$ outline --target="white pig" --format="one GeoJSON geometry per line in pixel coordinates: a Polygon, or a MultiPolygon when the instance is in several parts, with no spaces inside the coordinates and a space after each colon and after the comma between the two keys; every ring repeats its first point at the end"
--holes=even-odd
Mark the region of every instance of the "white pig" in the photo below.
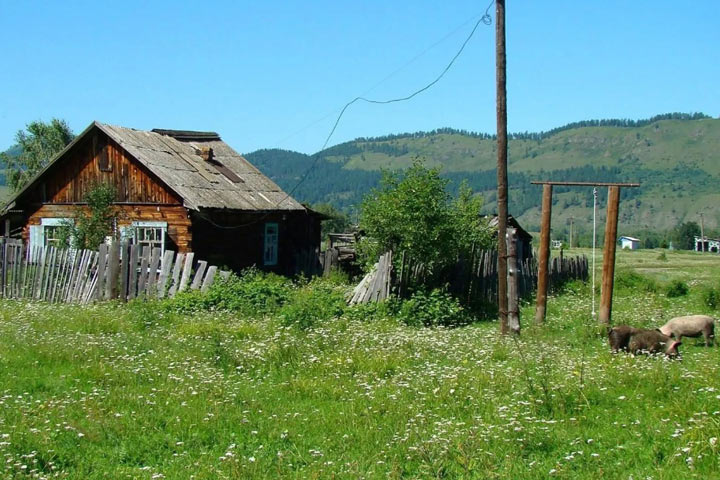
{"type": "Polygon", "coordinates": [[[714,341],[714,318],[704,315],[691,315],[687,316],[676,317],[670,320],[664,325],[658,329],[662,333],[667,336],[672,337],[681,342],[682,337],[698,337],[702,334],[705,340],[706,346],[711,346],[714,341]]]}

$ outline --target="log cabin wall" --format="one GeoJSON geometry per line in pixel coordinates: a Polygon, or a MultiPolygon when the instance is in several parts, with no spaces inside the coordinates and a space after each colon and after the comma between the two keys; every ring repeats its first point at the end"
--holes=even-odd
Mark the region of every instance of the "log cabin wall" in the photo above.
{"type": "MultiPolygon", "coordinates": [[[[124,205],[117,205],[116,209],[117,215],[117,229],[131,226],[133,221],[167,222],[167,248],[182,253],[191,252],[192,244],[191,222],[186,209],[181,206],[124,205]]],[[[29,240],[29,225],[41,225],[41,218],[73,218],[79,209],[87,211],[87,207],[83,205],[61,204],[45,204],[30,216],[22,232],[23,241],[27,244],[29,240]]]]}

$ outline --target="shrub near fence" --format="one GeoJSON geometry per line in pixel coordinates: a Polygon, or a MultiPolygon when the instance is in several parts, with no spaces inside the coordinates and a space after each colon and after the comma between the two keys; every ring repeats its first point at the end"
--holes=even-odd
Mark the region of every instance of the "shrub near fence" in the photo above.
{"type": "Polygon", "coordinates": [[[52,247],[25,247],[20,240],[0,238],[0,295],[7,298],[42,300],[50,302],[87,303],[96,300],[118,299],[129,300],[140,297],[157,297],[172,296],[188,288],[206,290],[211,286],[216,276],[228,277],[229,272],[223,272],[201,260],[195,266],[193,252],[185,254],[166,250],[163,255],[161,249],[115,242],[110,245],[101,245],[98,251],[52,247]]]}

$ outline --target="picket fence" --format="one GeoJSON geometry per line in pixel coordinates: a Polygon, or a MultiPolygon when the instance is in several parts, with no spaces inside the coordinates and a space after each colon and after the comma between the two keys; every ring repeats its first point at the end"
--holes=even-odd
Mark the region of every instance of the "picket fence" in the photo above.
{"type": "Polygon", "coordinates": [[[84,304],[99,300],[119,299],[124,301],[145,297],[160,298],[173,296],[178,292],[189,289],[209,290],[216,277],[228,277],[231,272],[221,271],[202,260],[195,262],[194,253],[176,253],[167,249],[163,254],[162,249],[119,242],[100,246],[98,251],[48,247],[24,246],[21,240],[0,238],[0,296],[7,298],[40,300],[55,303],[79,303],[84,304]]]}

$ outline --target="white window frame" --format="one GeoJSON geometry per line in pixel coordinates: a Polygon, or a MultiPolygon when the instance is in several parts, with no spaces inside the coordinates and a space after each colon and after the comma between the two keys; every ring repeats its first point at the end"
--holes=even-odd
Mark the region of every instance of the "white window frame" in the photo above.
{"type": "Polygon", "coordinates": [[[264,232],[263,264],[266,266],[273,266],[277,265],[278,261],[279,230],[279,225],[275,222],[271,222],[269,223],[265,223],[264,232]],[[274,229],[274,232],[270,231],[274,229]]]}
{"type": "Polygon", "coordinates": [[[40,228],[41,226],[38,242],[38,246],[46,247],[51,246],[59,246],[57,245],[48,245],[48,233],[52,230],[63,226],[70,225],[74,224],[74,219],[70,218],[47,218],[41,218],[40,228]]]}
{"type": "MultiPolygon", "coordinates": [[[[167,229],[168,225],[167,222],[149,221],[133,221],[131,225],[131,237],[133,238],[133,242],[137,245],[141,245],[139,237],[140,229],[161,229],[161,236],[160,241],[161,255],[164,255],[167,236],[167,229]]],[[[156,244],[156,242],[152,242],[151,246],[156,244]]],[[[148,244],[148,242],[144,242],[144,244],[148,244]]]]}

